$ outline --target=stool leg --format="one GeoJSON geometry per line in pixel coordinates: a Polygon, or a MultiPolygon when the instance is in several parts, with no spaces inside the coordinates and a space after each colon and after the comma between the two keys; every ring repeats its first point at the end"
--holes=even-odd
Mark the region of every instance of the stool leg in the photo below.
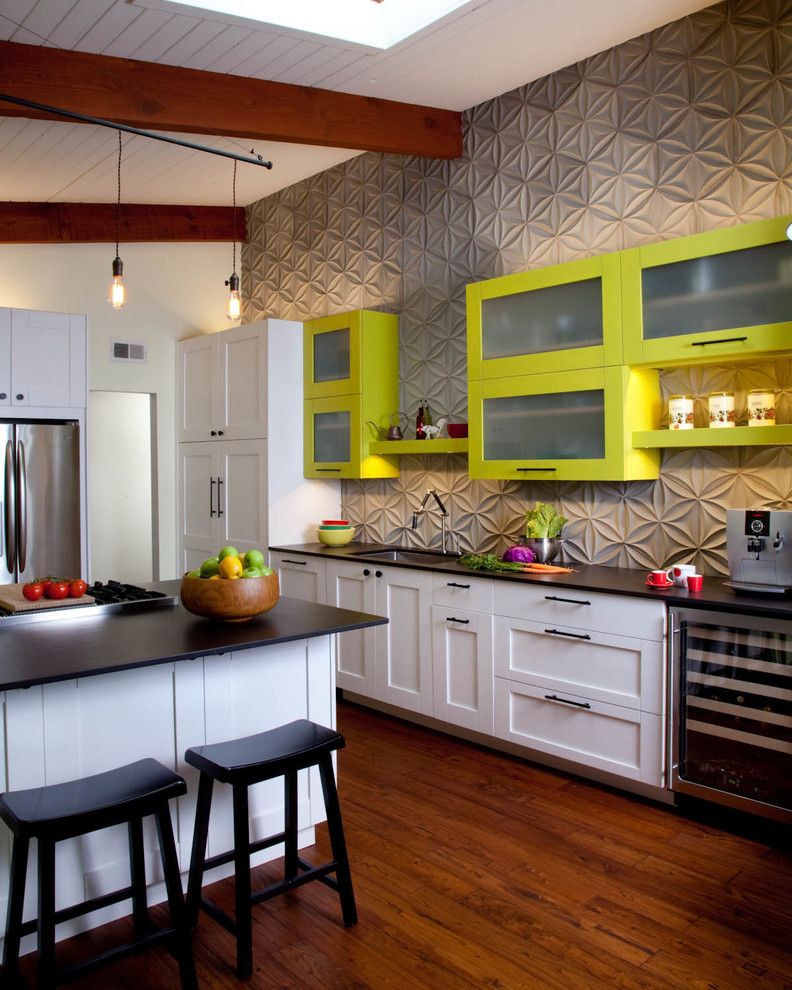
{"type": "Polygon", "coordinates": [[[143,840],[142,819],[138,817],[130,820],[128,826],[130,865],[133,911],[133,922],[135,934],[139,937],[145,934],[151,930],[151,924],[148,912],[146,886],[144,850],[143,840]]]}
{"type": "Polygon", "coordinates": [[[250,844],[248,814],[248,794],[247,785],[239,784],[233,786],[233,820],[234,842],[235,894],[235,909],[237,952],[237,976],[241,979],[249,978],[252,974],[252,928],[250,858],[250,844]]]}
{"type": "Polygon", "coordinates": [[[187,904],[187,911],[190,925],[194,927],[197,923],[200,906],[212,796],[214,779],[202,773],[199,779],[199,787],[196,806],[196,812],[188,881],[187,904]]]}
{"type": "Polygon", "coordinates": [[[197,981],[192,950],[191,935],[182,891],[179,868],[169,810],[166,802],[156,811],[156,820],[171,921],[171,926],[177,931],[174,940],[178,961],[182,990],[197,990],[197,981]]]}
{"type": "Polygon", "coordinates": [[[56,970],[55,959],[55,844],[53,840],[38,838],[38,945],[36,975],[37,990],[47,990],[56,986],[55,975],[56,970]]]}
{"type": "Polygon", "coordinates": [[[285,821],[284,825],[285,837],[285,879],[289,880],[296,878],[298,871],[298,807],[297,803],[298,789],[298,780],[296,770],[284,774],[285,796],[285,821]]]}
{"type": "Polygon", "coordinates": [[[20,929],[22,924],[29,845],[28,837],[13,836],[10,888],[3,956],[3,982],[12,985],[18,974],[18,967],[21,936],[20,929]]]}
{"type": "Polygon", "coordinates": [[[349,927],[357,922],[357,913],[340,808],[330,754],[324,754],[319,761],[319,767],[333,858],[337,862],[336,874],[344,924],[349,927]]]}

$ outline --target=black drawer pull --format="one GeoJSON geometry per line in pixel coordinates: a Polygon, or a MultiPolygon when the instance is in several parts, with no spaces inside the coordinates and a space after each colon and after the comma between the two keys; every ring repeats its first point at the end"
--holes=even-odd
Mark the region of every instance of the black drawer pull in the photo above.
{"type": "Polygon", "coordinates": [[[516,470],[519,472],[538,472],[551,471],[555,471],[558,469],[555,467],[518,467],[516,470]]]}
{"type": "Polygon", "coordinates": [[[545,599],[549,601],[555,601],[574,604],[591,606],[591,602],[587,600],[578,600],[564,597],[545,595],[545,599]]]}
{"type": "Polygon", "coordinates": [[[451,622],[462,624],[469,624],[471,620],[466,620],[453,617],[446,617],[446,621],[451,622]]]}
{"type": "Polygon", "coordinates": [[[452,587],[464,589],[470,589],[471,585],[469,584],[465,584],[454,582],[447,582],[447,587],[452,587]]]}
{"type": "Polygon", "coordinates": [[[302,566],[306,566],[308,561],[293,560],[284,558],[282,563],[292,564],[302,566]]]}
{"type": "Polygon", "coordinates": [[[544,695],[545,699],[570,705],[584,709],[590,709],[591,705],[588,703],[581,703],[559,697],[555,695],[544,695]]]}
{"type": "Polygon", "coordinates": [[[323,472],[338,473],[342,470],[339,468],[325,468],[317,467],[314,469],[318,472],[323,472]]]}
{"type": "Polygon", "coordinates": [[[545,629],[544,632],[550,634],[574,638],[582,640],[590,640],[591,636],[587,634],[576,634],[555,629],[545,629]]]}
{"type": "Polygon", "coordinates": [[[706,346],[710,344],[716,344],[734,342],[743,342],[747,340],[748,336],[742,336],[738,337],[708,340],[693,342],[691,346],[706,346]]]}

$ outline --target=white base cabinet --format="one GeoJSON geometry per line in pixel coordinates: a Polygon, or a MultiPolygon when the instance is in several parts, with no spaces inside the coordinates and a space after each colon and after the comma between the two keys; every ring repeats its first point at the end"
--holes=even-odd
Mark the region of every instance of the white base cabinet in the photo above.
{"type": "Polygon", "coordinates": [[[272,552],[270,556],[270,565],[278,575],[280,592],[283,596],[321,604],[326,603],[326,581],[325,560],[295,554],[272,552]]]}
{"type": "MultiPolygon", "coordinates": [[[[377,640],[375,627],[348,632],[336,637],[337,683],[339,687],[369,698],[377,698],[377,640]]],[[[341,608],[376,614],[376,586],[375,567],[369,564],[339,561],[327,561],[327,572],[326,603],[341,608]]]]}
{"type": "Polygon", "coordinates": [[[493,734],[493,619],[491,615],[438,605],[432,605],[434,693],[434,715],[445,722],[485,734],[493,734]]]}

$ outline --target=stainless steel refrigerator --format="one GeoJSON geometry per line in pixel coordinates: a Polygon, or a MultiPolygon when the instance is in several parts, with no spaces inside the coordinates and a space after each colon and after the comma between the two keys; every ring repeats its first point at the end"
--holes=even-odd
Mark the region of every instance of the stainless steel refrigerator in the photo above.
{"type": "Polygon", "coordinates": [[[78,425],[73,422],[48,422],[26,423],[0,419],[0,483],[0,583],[17,583],[48,575],[77,578],[80,574],[80,458],[78,425]]]}

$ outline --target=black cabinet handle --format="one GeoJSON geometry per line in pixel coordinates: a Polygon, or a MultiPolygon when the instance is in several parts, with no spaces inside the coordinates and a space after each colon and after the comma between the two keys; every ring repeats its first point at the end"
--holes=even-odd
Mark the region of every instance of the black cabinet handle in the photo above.
{"type": "Polygon", "coordinates": [[[213,430],[209,432],[212,437],[216,436],[216,431],[213,430]]]}
{"type": "Polygon", "coordinates": [[[454,582],[447,582],[447,587],[453,587],[465,589],[470,589],[471,585],[469,584],[465,584],[454,582]]]}
{"type": "Polygon", "coordinates": [[[551,595],[544,595],[545,599],[549,601],[555,601],[574,604],[591,606],[591,602],[587,600],[579,600],[563,597],[551,595]]]}
{"type": "Polygon", "coordinates": [[[215,513],[213,500],[213,496],[215,480],[214,478],[210,477],[210,517],[214,517],[215,513]]]}
{"type": "Polygon", "coordinates": [[[371,572],[370,569],[366,568],[363,571],[363,575],[366,577],[370,576],[371,572]]]}
{"type": "Polygon", "coordinates": [[[519,472],[538,472],[551,471],[555,471],[558,469],[555,467],[518,467],[516,470],[519,472]]]}
{"type": "Polygon", "coordinates": [[[576,634],[562,631],[555,629],[544,629],[545,633],[574,638],[582,640],[590,640],[591,636],[587,634],[576,634]]]}
{"type": "Polygon", "coordinates": [[[24,398],[24,394],[20,393],[19,392],[16,396],[16,400],[19,401],[23,400],[24,398]]]}
{"type": "Polygon", "coordinates": [[[217,430],[218,436],[222,436],[224,435],[224,431],[222,430],[217,430]]]}
{"type": "Polygon", "coordinates": [[[740,336],[731,338],[715,339],[693,342],[691,346],[706,346],[712,344],[716,344],[734,342],[743,342],[747,340],[748,336],[740,336]]]}
{"type": "Polygon", "coordinates": [[[222,479],[219,476],[217,479],[217,513],[218,517],[219,517],[224,515],[224,511],[221,507],[221,486],[224,484],[222,479]]]}
{"type": "Polygon", "coordinates": [[[381,578],[383,576],[383,572],[380,570],[376,570],[375,573],[375,575],[377,578],[381,578]]]}
{"type": "Polygon", "coordinates": [[[0,394],[0,400],[5,400],[7,397],[7,393],[3,392],[1,393],[0,394]]]}
{"type": "Polygon", "coordinates": [[[592,706],[588,703],[581,703],[559,697],[556,695],[544,695],[545,699],[570,705],[584,709],[590,709],[592,706]]]}
{"type": "Polygon", "coordinates": [[[453,622],[461,624],[469,624],[470,620],[461,619],[454,617],[446,617],[446,622],[453,622]]]}
{"type": "Polygon", "coordinates": [[[341,471],[341,468],[325,468],[317,467],[314,469],[318,472],[333,472],[337,473],[341,471]]]}
{"type": "Polygon", "coordinates": [[[284,558],[282,563],[292,564],[302,566],[306,566],[308,561],[300,560],[293,560],[284,558]]]}

